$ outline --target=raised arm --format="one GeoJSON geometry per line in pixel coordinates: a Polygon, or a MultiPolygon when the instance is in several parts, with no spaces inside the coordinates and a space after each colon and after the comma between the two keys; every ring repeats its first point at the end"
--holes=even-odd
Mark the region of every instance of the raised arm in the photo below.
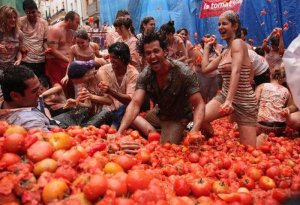
{"type": "Polygon", "coordinates": [[[205,74],[213,71],[217,69],[222,57],[222,55],[219,56],[213,60],[214,61],[209,62],[209,53],[210,49],[213,44],[213,42],[206,42],[204,46],[204,50],[202,58],[201,67],[200,72],[205,74]]]}

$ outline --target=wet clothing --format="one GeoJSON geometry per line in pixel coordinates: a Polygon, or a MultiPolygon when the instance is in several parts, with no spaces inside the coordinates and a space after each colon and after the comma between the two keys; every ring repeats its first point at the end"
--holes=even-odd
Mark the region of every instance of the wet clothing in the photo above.
{"type": "Polygon", "coordinates": [[[8,66],[11,65],[13,65],[16,60],[16,58],[20,48],[23,44],[23,33],[21,32],[19,32],[15,35],[17,36],[7,36],[3,34],[5,33],[0,32],[0,44],[6,47],[6,52],[0,52],[0,75],[2,75],[3,69],[8,66]]]}
{"type": "MultiPolygon", "coordinates": [[[[50,81],[51,85],[53,85],[57,83],[60,84],[62,79],[66,74],[68,63],[60,59],[54,58],[47,58],[46,65],[46,74],[50,81]]],[[[67,98],[74,98],[75,94],[74,87],[71,81],[69,80],[67,84],[68,85],[63,85],[63,89],[65,94],[67,98]]]]}
{"type": "MultiPolygon", "coordinates": [[[[116,77],[111,64],[107,64],[103,66],[102,66],[98,72],[102,72],[103,74],[103,82],[104,80],[108,84],[111,89],[119,93],[125,94],[130,96],[131,97],[133,96],[136,86],[138,72],[135,67],[134,67],[130,65],[127,66],[127,71],[122,80],[121,84],[119,84],[116,77]]],[[[113,102],[111,106],[109,106],[109,110],[114,110],[118,109],[121,105],[123,105],[120,101],[110,96],[111,97],[113,102]]]]}
{"type": "Polygon", "coordinates": [[[79,51],[79,49],[77,45],[73,45],[71,48],[71,53],[73,53],[75,59],[73,60],[81,61],[85,61],[94,60],[95,58],[95,54],[97,47],[98,46],[94,43],[89,43],[89,44],[88,48],[84,51],[85,52],[79,51]]]}
{"type": "Polygon", "coordinates": [[[28,50],[27,56],[23,59],[22,60],[23,62],[30,63],[41,63],[45,62],[45,57],[44,50],[45,52],[44,43],[46,42],[48,30],[48,22],[42,18],[38,18],[36,23],[33,27],[32,25],[28,20],[27,16],[22,16],[24,17],[20,17],[20,30],[23,32],[24,36],[24,45],[28,50]]]}
{"type": "MultiPolygon", "coordinates": [[[[257,104],[255,94],[252,87],[250,83],[250,76],[251,68],[248,66],[242,65],[240,73],[240,77],[237,89],[232,103],[234,110],[232,116],[233,120],[239,124],[237,125],[252,126],[256,126],[257,118],[257,104]]],[[[228,92],[230,84],[231,72],[231,67],[232,59],[230,53],[230,49],[221,60],[219,64],[218,69],[223,79],[222,89],[220,93],[214,98],[222,104],[225,102],[228,92]]]]}
{"type": "Polygon", "coordinates": [[[287,105],[290,94],[288,90],[288,89],[283,86],[271,83],[266,83],[261,86],[263,86],[260,97],[259,102],[258,122],[262,121],[267,122],[285,122],[287,119],[280,114],[283,109],[287,105]]]}
{"type": "Polygon", "coordinates": [[[22,126],[26,129],[38,129],[48,131],[52,127],[50,119],[43,113],[39,110],[37,108],[31,107],[22,108],[10,109],[2,109],[2,102],[1,101],[0,106],[1,106],[0,113],[0,120],[2,120],[7,121],[9,124],[13,124],[22,126]]]}
{"type": "Polygon", "coordinates": [[[156,79],[156,75],[154,71],[148,66],[139,74],[137,82],[136,89],[141,89],[145,90],[149,97],[153,100],[154,104],[158,104],[159,110],[158,117],[162,120],[173,120],[188,119],[192,119],[192,106],[189,101],[189,97],[195,93],[200,92],[200,88],[197,79],[196,74],[185,64],[179,61],[174,60],[170,60],[171,66],[168,76],[167,82],[162,90],[160,89],[156,79]]]}

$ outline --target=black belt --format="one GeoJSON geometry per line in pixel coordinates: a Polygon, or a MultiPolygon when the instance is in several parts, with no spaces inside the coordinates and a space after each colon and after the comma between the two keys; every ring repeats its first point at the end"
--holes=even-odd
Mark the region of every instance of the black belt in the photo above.
{"type": "Polygon", "coordinates": [[[286,123],[284,122],[269,122],[262,121],[258,122],[258,123],[264,126],[271,127],[285,127],[286,125],[286,123]]]}

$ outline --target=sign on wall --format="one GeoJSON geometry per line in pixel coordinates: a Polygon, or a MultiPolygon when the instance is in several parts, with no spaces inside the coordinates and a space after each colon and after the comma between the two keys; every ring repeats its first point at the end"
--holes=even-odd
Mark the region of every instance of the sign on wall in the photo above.
{"type": "Polygon", "coordinates": [[[242,0],[203,0],[202,3],[201,9],[201,13],[200,18],[204,18],[211,17],[219,16],[221,14],[225,11],[230,10],[234,10],[232,11],[238,12],[242,3],[242,0]]]}

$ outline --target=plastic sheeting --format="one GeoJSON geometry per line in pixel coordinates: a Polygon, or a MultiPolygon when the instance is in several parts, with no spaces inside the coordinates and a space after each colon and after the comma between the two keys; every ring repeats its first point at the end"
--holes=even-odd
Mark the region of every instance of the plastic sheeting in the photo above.
{"type": "MultiPolygon", "coordinates": [[[[202,0],[120,0],[100,0],[100,14],[102,23],[106,22],[110,25],[113,23],[116,13],[119,9],[127,9],[130,13],[133,20],[136,33],[139,33],[140,21],[147,16],[153,16],[156,20],[156,26],[159,27],[171,19],[174,20],[176,30],[182,27],[187,28],[190,34],[190,40],[193,42],[198,42],[204,34],[210,33],[216,35],[219,39],[218,26],[218,17],[214,17],[201,19],[199,17],[202,0]],[[194,32],[198,32],[198,38],[194,39],[194,32]]],[[[287,47],[290,43],[300,32],[300,11],[299,0],[243,0],[240,10],[240,14],[242,25],[248,29],[248,38],[253,39],[255,46],[262,44],[263,39],[267,37],[274,27],[278,27],[285,28],[283,32],[285,47],[287,47]],[[265,14],[261,13],[262,9],[267,12],[265,14]]],[[[225,43],[220,40],[223,45],[225,43]]]]}

